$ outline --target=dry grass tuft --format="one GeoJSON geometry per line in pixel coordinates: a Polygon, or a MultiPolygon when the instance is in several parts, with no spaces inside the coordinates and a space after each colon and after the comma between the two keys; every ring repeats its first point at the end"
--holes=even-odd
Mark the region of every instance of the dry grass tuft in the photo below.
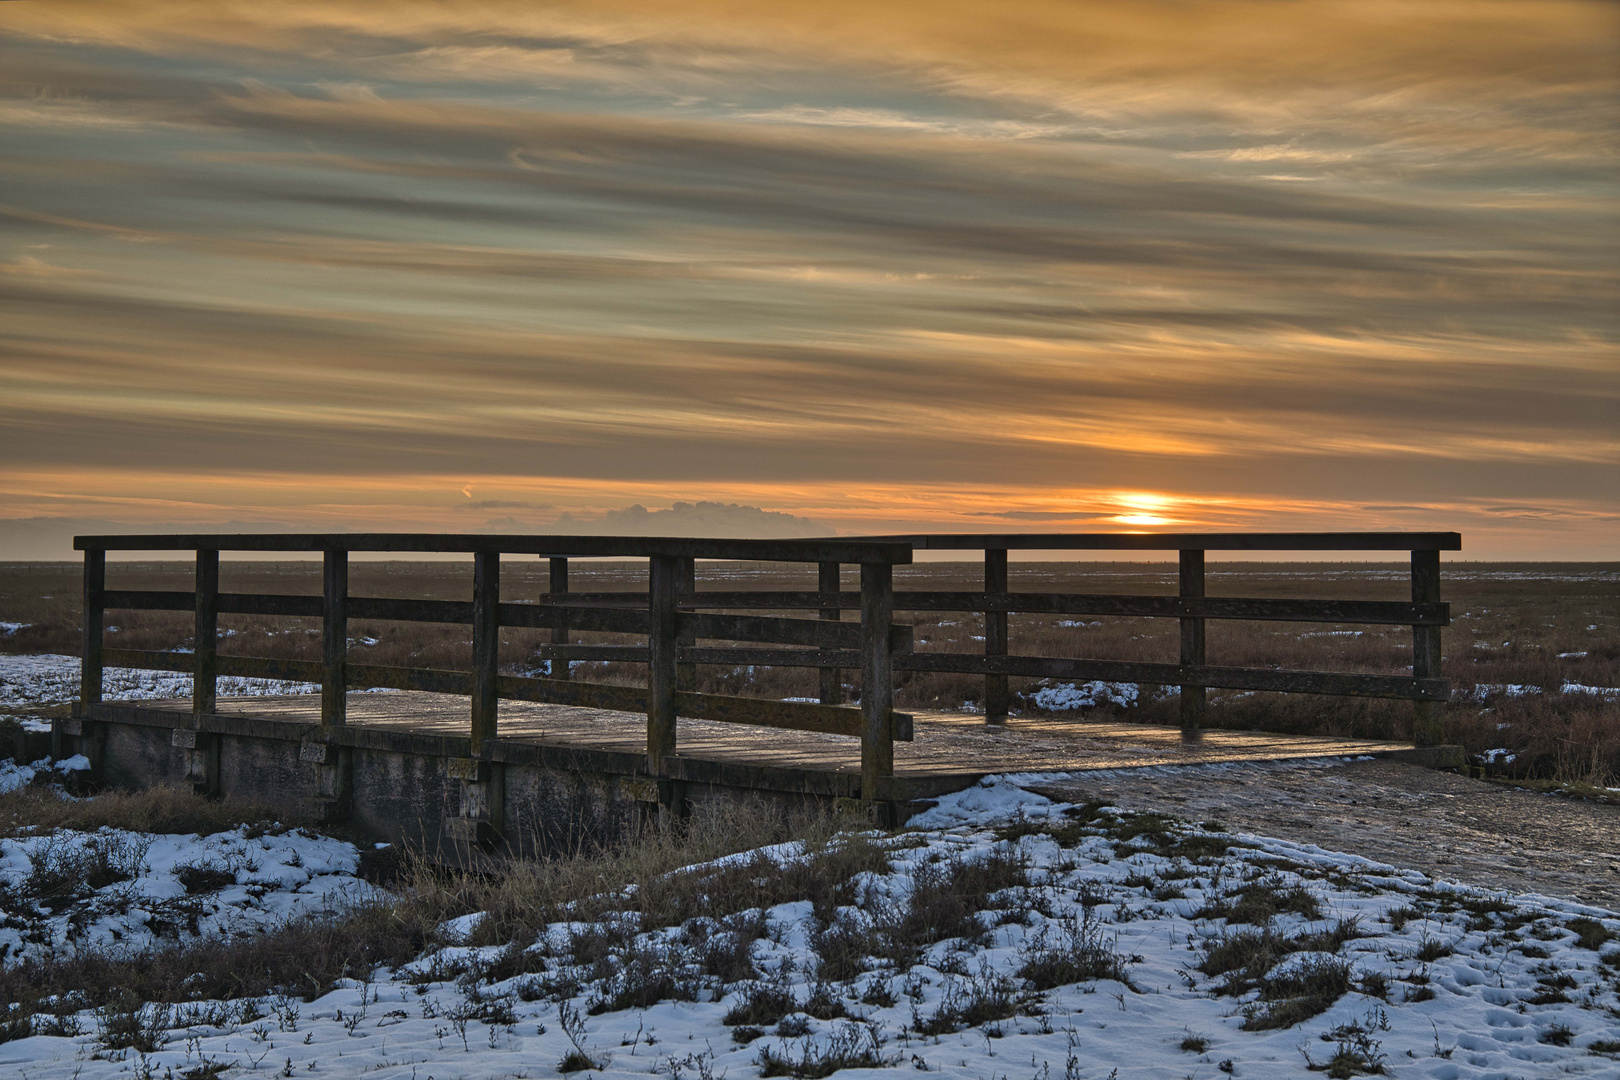
{"type": "Polygon", "coordinates": [[[0,835],[13,836],[22,832],[61,829],[92,831],[105,827],[151,833],[208,835],[245,825],[261,829],[297,827],[314,821],[295,808],[230,797],[213,801],[181,786],[160,785],[135,792],[108,790],[91,799],[67,800],[48,787],[29,786],[0,795],[0,835]]]}

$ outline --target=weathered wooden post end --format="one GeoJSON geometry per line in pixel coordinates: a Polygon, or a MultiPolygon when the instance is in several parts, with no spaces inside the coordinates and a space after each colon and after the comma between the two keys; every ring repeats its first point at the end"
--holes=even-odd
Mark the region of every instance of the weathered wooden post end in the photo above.
{"type": "Polygon", "coordinates": [[[85,755],[91,764],[91,780],[99,784],[104,755],[105,735],[104,725],[88,718],[89,707],[101,704],[103,693],[106,574],[106,552],[100,549],[86,549],[84,555],[82,603],[80,698],[70,719],[53,727],[51,753],[59,760],[77,753],[85,755]],[[73,739],[71,754],[65,739],[73,739]]]}
{"type": "Polygon", "coordinates": [[[80,703],[84,705],[101,703],[102,698],[106,576],[106,552],[98,549],[87,549],[84,554],[82,647],[80,703]]]}
{"type": "Polygon", "coordinates": [[[314,799],[316,814],[324,822],[347,821],[352,809],[352,748],[339,741],[336,734],[346,724],[348,671],[347,666],[348,551],[327,547],[323,552],[321,613],[322,619],[321,705],[319,729],[300,743],[299,760],[311,766],[315,772],[314,799]]]}
{"type": "MultiPolygon", "coordinates": [[[[1441,598],[1440,581],[1440,551],[1432,549],[1420,549],[1411,551],[1411,584],[1413,605],[1439,604],[1441,598]]],[[[1442,673],[1442,649],[1441,628],[1440,624],[1413,624],[1413,679],[1438,678],[1442,673]]],[[[1415,745],[1420,747],[1437,746],[1443,742],[1442,703],[1431,700],[1417,700],[1415,704],[1413,737],[1415,745]]]]}
{"type": "MultiPolygon", "coordinates": [[[[565,557],[549,557],[549,568],[548,595],[554,598],[560,598],[569,592],[569,560],[565,557]]],[[[557,623],[552,630],[551,640],[554,645],[567,646],[570,642],[570,630],[566,610],[558,610],[557,623]]],[[[571,679],[571,663],[566,657],[558,658],[554,656],[548,661],[547,672],[551,679],[566,680],[571,679]]]]}
{"type": "MultiPolygon", "coordinates": [[[[1004,548],[986,548],[984,554],[984,585],[987,602],[997,602],[996,608],[983,612],[984,626],[984,653],[986,657],[1006,657],[1009,647],[1008,627],[1009,616],[1006,606],[1008,602],[1008,551],[1004,548]]],[[[1009,678],[1004,672],[988,672],[984,677],[984,700],[985,718],[988,723],[1006,719],[1009,705],[1009,678]]]]}
{"type": "Polygon", "coordinates": [[[862,563],[861,568],[861,635],[862,691],[861,796],[884,826],[893,825],[893,808],[889,803],[894,770],[892,707],[894,685],[891,629],[893,609],[893,568],[888,563],[862,563]]]}
{"type": "MultiPolygon", "coordinates": [[[[842,621],[842,610],[839,594],[841,590],[840,563],[833,561],[823,561],[818,564],[818,588],[822,605],[817,616],[824,621],[842,621]]],[[[843,702],[841,669],[830,666],[819,667],[819,701],[825,705],[838,705],[843,702]]]]}
{"type": "MultiPolygon", "coordinates": [[[[676,640],[677,665],[676,670],[676,687],[678,691],[692,692],[697,690],[698,664],[680,658],[696,644],[696,635],[688,628],[678,630],[676,640]]],[[[683,557],[677,561],[678,593],[679,597],[689,597],[696,589],[695,557],[683,557]]]]}
{"type": "Polygon", "coordinates": [[[649,560],[647,715],[648,719],[647,763],[648,773],[657,780],[660,807],[666,812],[680,814],[682,801],[676,783],[667,776],[669,760],[676,752],[677,726],[677,695],[679,678],[677,623],[678,604],[683,575],[682,560],[673,556],[653,555],[649,560]]]}
{"type": "Polygon", "coordinates": [[[217,710],[219,583],[219,550],[212,548],[197,548],[195,558],[195,579],[192,726],[189,730],[177,730],[172,737],[190,752],[190,779],[196,792],[212,796],[220,794],[219,769],[219,736],[203,729],[203,718],[217,710]]]}
{"type": "MultiPolygon", "coordinates": [[[[1180,639],[1180,663],[1184,668],[1191,666],[1202,667],[1206,662],[1206,620],[1200,616],[1184,616],[1179,619],[1180,639]]],[[[1179,554],[1179,597],[1183,600],[1202,600],[1205,596],[1205,551],[1195,549],[1182,549],[1179,554]]],[[[1179,713],[1184,736],[1193,736],[1203,725],[1206,707],[1206,688],[1202,685],[1182,685],[1179,689],[1179,713]]]]}
{"type": "Polygon", "coordinates": [[[474,551],[470,740],[470,758],[452,761],[451,770],[461,787],[460,840],[487,849],[499,844],[505,832],[505,764],[492,760],[491,752],[498,735],[498,695],[500,627],[500,553],[497,548],[474,551]]]}
{"type": "Polygon", "coordinates": [[[328,729],[342,725],[346,722],[348,558],[347,551],[329,549],[324,552],[323,565],[322,654],[323,672],[322,676],[321,727],[328,729]]]}

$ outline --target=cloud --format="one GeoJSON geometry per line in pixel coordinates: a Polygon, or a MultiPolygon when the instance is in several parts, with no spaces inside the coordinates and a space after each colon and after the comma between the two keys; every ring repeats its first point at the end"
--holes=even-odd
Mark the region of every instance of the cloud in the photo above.
{"type": "Polygon", "coordinates": [[[494,509],[513,509],[546,510],[553,508],[553,504],[522,501],[502,500],[479,500],[466,503],[453,504],[452,509],[457,512],[473,512],[486,511],[494,509]]]}
{"type": "Polygon", "coordinates": [[[736,538],[783,538],[831,536],[836,530],[805,517],[732,503],[701,501],[696,503],[677,502],[667,509],[650,510],[639,504],[605,512],[598,517],[581,520],[566,512],[554,526],[558,532],[589,534],[649,536],[694,536],[736,538]]]}
{"type": "Polygon", "coordinates": [[[1114,520],[1117,516],[1118,510],[1102,512],[1058,511],[977,511],[967,512],[965,516],[1027,521],[1077,521],[1114,520]]]}

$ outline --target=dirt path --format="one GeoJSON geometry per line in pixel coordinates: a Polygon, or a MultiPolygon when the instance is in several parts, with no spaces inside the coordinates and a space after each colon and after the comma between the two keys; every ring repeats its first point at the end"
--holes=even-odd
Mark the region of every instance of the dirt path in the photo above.
{"type": "Polygon", "coordinates": [[[1538,892],[1620,911],[1620,807],[1537,794],[1402,763],[1378,760],[1303,764],[1263,763],[1229,766],[1099,772],[1031,788],[1069,802],[1102,797],[1125,809],[1162,811],[1195,820],[1219,820],[1228,827],[1343,851],[1465,883],[1516,892],[1538,892]]]}

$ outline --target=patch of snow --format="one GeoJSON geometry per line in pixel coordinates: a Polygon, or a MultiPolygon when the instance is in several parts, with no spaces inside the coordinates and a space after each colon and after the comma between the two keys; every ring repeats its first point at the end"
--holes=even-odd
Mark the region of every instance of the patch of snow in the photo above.
{"type": "Polygon", "coordinates": [[[0,794],[7,794],[18,790],[31,784],[37,774],[36,769],[29,765],[22,765],[8,758],[0,761],[0,794]]]}
{"type": "MultiPolygon", "coordinates": [[[[56,654],[0,655],[0,707],[38,706],[78,700],[80,663],[79,657],[56,654]]],[[[192,676],[184,673],[108,667],[104,671],[103,681],[104,695],[108,700],[147,700],[190,697],[192,690],[192,676]]],[[[223,697],[317,694],[320,688],[315,683],[221,675],[217,681],[217,694],[223,697]]],[[[366,692],[397,692],[384,688],[377,688],[366,692]]]]}
{"type": "Polygon", "coordinates": [[[1459,689],[1456,693],[1464,700],[1483,701],[1494,694],[1509,697],[1523,697],[1543,694],[1541,687],[1530,684],[1495,684],[1481,683],[1474,686],[1471,692],[1464,693],[1459,689]]]}
{"type": "Polygon", "coordinates": [[[1061,627],[1075,628],[1080,627],[1098,626],[1102,625],[1101,620],[1091,621],[1062,619],[1064,620],[1058,620],[1057,625],[1061,627]]]}
{"type": "Polygon", "coordinates": [[[907,828],[949,828],[969,824],[983,825],[1008,820],[1020,816],[1045,818],[1052,805],[1050,799],[1027,790],[1004,776],[988,776],[972,787],[943,796],[933,807],[911,817],[907,823],[907,828]]]}
{"type": "Polygon", "coordinates": [[[116,953],[141,951],[183,933],[190,936],[229,935],[268,929],[297,916],[335,912],[375,896],[374,887],[354,877],[359,852],[346,841],[296,831],[250,835],[242,828],[209,836],[150,834],[105,828],[95,832],[60,830],[0,839],[0,888],[8,897],[7,918],[0,930],[0,951],[9,961],[81,948],[105,949],[116,953]],[[39,867],[56,867],[68,875],[70,895],[41,902],[30,893],[30,880],[39,867]],[[112,868],[113,882],[95,889],[74,868],[93,865],[112,868]]]}
{"type": "Polygon", "coordinates": [[[1355,630],[1336,630],[1334,631],[1323,631],[1302,633],[1297,636],[1301,639],[1331,637],[1362,637],[1365,631],[1355,630]]]}
{"type": "Polygon", "coordinates": [[[10,621],[0,621],[0,636],[11,636],[19,631],[33,625],[29,623],[10,621]]]}
{"type": "Polygon", "coordinates": [[[1504,747],[1485,751],[1478,755],[1478,760],[1483,764],[1509,764],[1516,760],[1517,755],[1504,747]]]}
{"type": "Polygon", "coordinates": [[[1588,651],[1573,651],[1556,654],[1558,659],[1576,659],[1585,658],[1589,655],[1588,651]]]}
{"type": "Polygon", "coordinates": [[[1051,712],[1057,712],[1094,707],[1101,702],[1111,702],[1127,708],[1138,704],[1140,693],[1137,683],[1091,681],[1078,686],[1072,683],[1056,685],[1039,690],[1031,698],[1039,708],[1051,712]]]}
{"type": "Polygon", "coordinates": [[[1620,698],[1620,687],[1599,687],[1570,682],[1564,682],[1560,691],[1565,694],[1584,694],[1602,697],[1607,700],[1612,700],[1620,698]]]}

